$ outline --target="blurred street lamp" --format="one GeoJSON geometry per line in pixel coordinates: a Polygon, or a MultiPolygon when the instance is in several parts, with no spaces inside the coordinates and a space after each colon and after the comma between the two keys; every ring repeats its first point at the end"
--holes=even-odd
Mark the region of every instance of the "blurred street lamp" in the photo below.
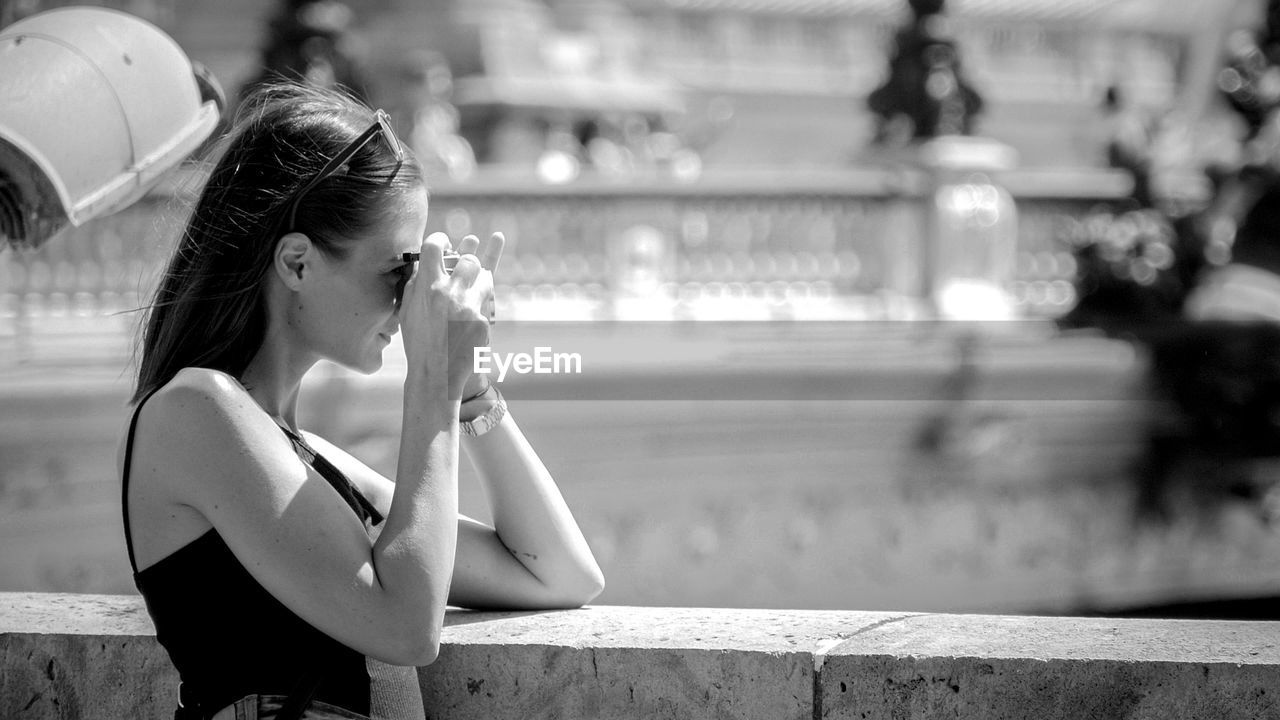
{"type": "Polygon", "coordinates": [[[1017,239],[1016,211],[1010,194],[993,180],[993,174],[1013,167],[1017,158],[1011,147],[990,139],[969,137],[984,101],[964,78],[957,45],[947,34],[944,16],[945,0],[907,0],[913,17],[897,34],[886,81],[868,96],[867,105],[878,118],[875,143],[902,153],[902,158],[925,173],[922,236],[897,239],[909,244],[898,253],[900,273],[918,277],[919,283],[910,283],[939,318],[961,320],[995,320],[1012,318],[1014,304],[1009,291],[1016,259],[1017,239]]]}
{"type": "Polygon", "coordinates": [[[956,43],[948,36],[944,16],[945,0],[908,0],[913,18],[897,32],[887,80],[867,97],[867,106],[877,117],[877,144],[900,146],[910,141],[919,141],[943,135],[967,135],[971,133],[974,120],[982,110],[983,99],[964,79],[956,43]]]}
{"type": "Polygon", "coordinates": [[[921,161],[933,180],[927,218],[927,250],[924,255],[925,296],[929,298],[939,318],[951,320],[1005,320],[1014,318],[1014,304],[1009,288],[1013,277],[1017,251],[1017,213],[1011,194],[992,179],[994,173],[1013,168],[1016,158],[1013,148],[988,139],[949,136],[932,140],[921,147],[921,161]]]}

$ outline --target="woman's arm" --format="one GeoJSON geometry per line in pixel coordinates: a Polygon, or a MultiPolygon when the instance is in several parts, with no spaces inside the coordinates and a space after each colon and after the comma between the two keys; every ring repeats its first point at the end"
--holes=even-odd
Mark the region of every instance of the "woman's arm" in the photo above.
{"type": "MultiPolygon", "coordinates": [[[[413,460],[406,462],[387,524],[377,543],[372,543],[358,517],[327,482],[308,471],[281,430],[230,377],[205,369],[186,369],[142,408],[135,434],[132,494],[164,492],[177,505],[191,508],[209,522],[243,566],[272,596],[316,628],[359,652],[398,665],[430,663],[438,649],[440,622],[451,581],[456,533],[457,421],[447,408],[408,421],[407,435],[424,437],[413,460]]],[[[161,518],[135,514],[135,520],[161,522],[161,518]]]]}
{"type": "MultiPolygon", "coordinates": [[[[488,497],[495,528],[457,514],[456,492],[429,506],[438,509],[452,508],[457,521],[449,604],[471,607],[533,608],[578,607],[595,598],[604,589],[603,575],[551,476],[510,415],[481,437],[467,437],[465,446],[488,497]]],[[[400,527],[391,523],[391,514],[400,505],[407,462],[416,462],[416,457],[405,455],[406,439],[404,435],[395,485],[351,456],[320,438],[312,438],[318,449],[348,475],[375,506],[389,515],[378,543],[390,532],[404,534],[400,527]]],[[[504,242],[497,232],[483,252],[483,267],[496,267],[504,242]]],[[[497,396],[490,392],[462,410],[468,419],[482,412],[497,396]]],[[[468,376],[461,397],[470,397],[487,382],[482,376],[468,376]]],[[[465,256],[479,250],[477,237],[467,236],[457,249],[465,256]]],[[[432,535],[415,539],[445,547],[449,539],[432,535]]],[[[406,421],[415,401],[406,393],[406,421]]],[[[431,612],[442,612],[442,607],[432,601],[431,612]]],[[[460,406],[455,402],[451,406],[456,414],[460,406]]],[[[445,242],[433,235],[433,242],[445,242]]]]}
{"type": "MultiPolygon", "coordinates": [[[[484,487],[498,529],[460,514],[453,580],[449,598],[450,605],[477,608],[525,609],[582,606],[600,593],[605,583],[594,558],[552,478],[509,414],[499,425],[480,438],[464,437],[463,443],[484,487]]],[[[348,453],[318,436],[308,434],[308,441],[357,485],[365,496],[384,514],[391,507],[395,484],[348,453]]]]}
{"type": "Polygon", "coordinates": [[[497,426],[479,437],[464,437],[463,444],[485,490],[492,511],[493,529],[472,521],[460,523],[454,581],[449,603],[469,607],[538,608],[577,607],[592,601],[604,588],[604,578],[556,483],[509,413],[497,426]]]}
{"type": "Polygon", "coordinates": [[[400,632],[412,635],[416,627],[423,646],[411,645],[415,666],[432,662],[436,657],[452,575],[457,534],[455,525],[458,508],[457,419],[450,414],[458,407],[458,399],[450,396],[446,383],[411,373],[406,380],[401,442],[393,500],[373,549],[374,572],[381,589],[412,619],[400,632]]]}
{"type": "MultiPolygon", "coordinates": [[[[423,244],[422,269],[406,284],[401,324],[408,363],[403,404],[402,432],[392,501],[380,533],[373,547],[375,571],[381,587],[413,619],[406,629],[425,629],[424,645],[410,644],[418,653],[414,665],[433,661],[438,651],[444,613],[453,576],[457,536],[458,496],[457,492],[458,412],[464,386],[470,378],[473,347],[487,341],[488,320],[481,313],[481,307],[492,295],[492,279],[474,254],[464,252],[449,275],[443,270],[443,240],[428,238],[423,244]]],[[[501,241],[487,249],[492,257],[501,254],[501,241]]]]}
{"type": "MultiPolygon", "coordinates": [[[[471,607],[534,608],[577,607],[592,601],[604,588],[604,577],[552,477],[511,416],[506,414],[497,426],[478,437],[465,436],[463,443],[489,500],[495,525],[491,528],[467,518],[460,518],[453,590],[449,603],[471,607]]],[[[485,412],[498,398],[492,391],[462,405],[463,420],[470,420],[485,412]]],[[[495,233],[483,252],[484,267],[496,272],[504,239],[500,233],[495,233]]],[[[473,374],[468,380],[462,396],[469,399],[489,386],[486,376],[473,374]]],[[[467,235],[456,248],[463,254],[477,252],[481,244],[475,235],[467,235]]]]}

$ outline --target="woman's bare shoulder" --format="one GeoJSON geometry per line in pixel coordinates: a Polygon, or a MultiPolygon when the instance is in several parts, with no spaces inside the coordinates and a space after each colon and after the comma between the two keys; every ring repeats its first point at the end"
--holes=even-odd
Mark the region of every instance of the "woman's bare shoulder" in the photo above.
{"type": "MultiPolygon", "coordinates": [[[[254,482],[266,483],[274,477],[288,477],[287,473],[264,471],[286,466],[290,458],[270,445],[271,433],[263,433],[260,424],[274,425],[257,406],[231,375],[202,368],[184,369],[147,399],[138,412],[132,440],[130,482],[133,538],[139,567],[144,569],[220,523],[219,511],[244,512],[234,504],[254,482]]],[[[122,472],[124,455],[131,451],[122,438],[120,463],[122,472]]]]}
{"type": "MultiPolygon", "coordinates": [[[[156,435],[165,435],[180,429],[173,424],[184,421],[200,425],[217,420],[206,412],[212,406],[230,409],[237,404],[234,399],[238,386],[234,378],[221,372],[204,368],[186,368],[181,370],[165,384],[143,399],[140,407],[135,407],[127,424],[133,428],[132,435],[137,443],[156,435]],[[194,412],[198,406],[201,412],[194,412]]],[[[123,436],[120,444],[123,451],[125,440],[123,436]]]]}
{"type": "Polygon", "coordinates": [[[245,414],[256,406],[235,378],[223,372],[205,368],[184,368],[147,400],[140,413],[139,424],[148,419],[148,424],[162,431],[179,430],[171,424],[178,422],[199,428],[226,421],[245,414]]]}
{"type": "Polygon", "coordinates": [[[177,372],[172,379],[155,393],[154,398],[171,400],[175,397],[203,396],[212,401],[227,400],[238,394],[244,394],[243,388],[235,378],[224,372],[207,368],[195,367],[188,367],[177,372]]]}
{"type": "Polygon", "coordinates": [[[185,466],[198,465],[218,455],[234,456],[288,448],[270,417],[260,409],[235,378],[223,372],[202,368],[187,368],[180,371],[145,402],[138,415],[135,442],[155,462],[185,466]]]}

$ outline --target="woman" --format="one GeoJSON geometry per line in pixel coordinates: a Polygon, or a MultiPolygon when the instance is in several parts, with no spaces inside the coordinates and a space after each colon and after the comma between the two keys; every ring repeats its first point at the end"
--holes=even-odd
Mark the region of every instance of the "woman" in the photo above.
{"type": "MultiPolygon", "coordinates": [[[[462,240],[452,274],[444,269],[445,240],[426,238],[427,194],[419,164],[394,136],[384,117],[337,93],[279,84],[250,97],[225,142],[154,298],[143,337],[134,413],[121,450],[126,537],[138,587],[182,680],[180,717],[363,717],[381,705],[366,670],[366,658],[398,666],[423,666],[437,657],[445,604],[482,608],[565,608],[583,605],[601,592],[603,577],[555,484],[485,377],[472,374],[473,348],[489,344],[485,306],[492,301],[492,275],[504,242],[497,234],[482,248],[474,235],[462,240]],[[400,453],[394,482],[297,424],[296,409],[301,378],[321,358],[370,374],[380,368],[382,350],[399,329],[407,357],[400,453]],[[460,436],[486,488],[495,524],[492,528],[457,514],[457,471],[460,436]]],[[[394,691],[416,694],[411,671],[394,691]]]]}

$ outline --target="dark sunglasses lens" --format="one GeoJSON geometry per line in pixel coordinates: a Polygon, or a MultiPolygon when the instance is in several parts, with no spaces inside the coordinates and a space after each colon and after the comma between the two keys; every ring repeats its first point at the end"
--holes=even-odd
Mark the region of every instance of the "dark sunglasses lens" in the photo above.
{"type": "Polygon", "coordinates": [[[399,269],[400,277],[395,287],[395,302],[398,308],[402,301],[405,288],[408,282],[413,275],[416,269],[417,262],[414,260],[408,262],[399,269]]]}

